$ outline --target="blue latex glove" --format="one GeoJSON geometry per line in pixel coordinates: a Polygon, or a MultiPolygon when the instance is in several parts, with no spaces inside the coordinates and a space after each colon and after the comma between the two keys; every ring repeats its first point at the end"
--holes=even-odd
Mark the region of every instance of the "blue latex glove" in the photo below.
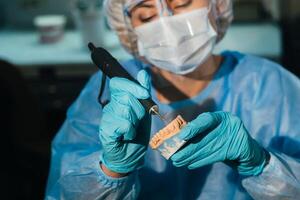
{"type": "Polygon", "coordinates": [[[146,71],[142,70],[138,74],[137,79],[141,85],[139,85],[127,79],[121,78],[112,78],[109,85],[111,94],[111,102],[104,107],[100,125],[99,135],[103,150],[101,161],[107,168],[114,172],[121,173],[128,173],[133,171],[143,165],[144,155],[147,148],[150,135],[150,117],[141,104],[137,99],[146,99],[149,97],[150,79],[146,71]],[[124,138],[121,140],[118,138],[124,138]]]}
{"type": "Polygon", "coordinates": [[[260,174],[267,162],[269,154],[249,135],[241,120],[237,117],[225,112],[217,112],[213,113],[204,113],[200,115],[194,120],[187,124],[180,132],[178,136],[181,139],[188,141],[186,146],[185,146],[171,157],[174,165],[178,167],[183,166],[188,166],[189,169],[194,169],[199,167],[217,162],[222,161],[234,168],[238,170],[239,174],[248,176],[260,174]]]}

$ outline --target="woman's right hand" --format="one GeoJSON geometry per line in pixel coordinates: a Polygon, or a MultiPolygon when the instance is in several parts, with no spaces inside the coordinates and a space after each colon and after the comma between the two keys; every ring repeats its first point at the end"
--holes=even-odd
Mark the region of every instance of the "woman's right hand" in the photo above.
{"type": "Polygon", "coordinates": [[[102,145],[103,151],[101,158],[101,163],[103,171],[108,175],[115,176],[114,174],[126,174],[135,170],[143,165],[145,153],[148,145],[150,134],[150,117],[141,104],[137,99],[146,99],[150,97],[149,91],[150,89],[150,78],[145,70],[141,70],[138,74],[137,79],[141,85],[139,85],[133,82],[123,78],[112,78],[110,81],[111,102],[104,107],[100,124],[99,137],[102,145]]]}

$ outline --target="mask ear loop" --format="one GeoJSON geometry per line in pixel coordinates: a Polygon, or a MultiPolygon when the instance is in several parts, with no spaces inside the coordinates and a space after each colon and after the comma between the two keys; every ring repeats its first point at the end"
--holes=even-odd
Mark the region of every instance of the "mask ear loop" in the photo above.
{"type": "MultiPolygon", "coordinates": [[[[132,44],[136,43],[134,41],[133,35],[135,35],[135,37],[137,37],[135,33],[134,32],[134,28],[132,27],[131,20],[131,12],[130,14],[131,9],[135,6],[130,6],[122,5],[124,6],[123,11],[123,19],[125,23],[127,35],[128,36],[129,48],[130,52],[132,53],[134,57],[137,57],[139,55],[135,48],[134,48],[132,44]]],[[[139,2],[141,1],[136,1],[139,2]]],[[[136,2],[135,5],[137,4],[136,2]]]]}
{"type": "MultiPolygon", "coordinates": [[[[137,39],[137,35],[135,34],[134,29],[131,23],[131,14],[129,9],[125,7],[124,10],[124,21],[127,28],[126,28],[128,39],[129,44],[130,42],[130,49],[129,49],[132,53],[134,57],[134,61],[137,66],[142,69],[144,68],[142,62],[138,61],[138,58],[143,56],[139,53],[137,45],[136,47],[132,44],[136,44],[138,43],[137,39]]],[[[131,8],[133,8],[132,6],[131,8]]]]}

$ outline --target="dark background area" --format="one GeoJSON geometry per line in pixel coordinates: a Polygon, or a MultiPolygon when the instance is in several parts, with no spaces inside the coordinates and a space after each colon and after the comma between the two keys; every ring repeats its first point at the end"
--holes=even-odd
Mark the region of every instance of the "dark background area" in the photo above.
{"type": "MultiPolygon", "coordinates": [[[[3,58],[0,57],[0,109],[1,113],[0,117],[2,141],[1,150],[4,160],[2,167],[4,190],[4,199],[43,199],[47,179],[50,160],[50,149],[51,141],[62,124],[66,114],[66,110],[76,98],[92,73],[97,70],[89,63],[62,65],[48,65],[29,67],[23,68],[8,62],[3,58]]],[[[234,23],[241,23],[245,24],[255,22],[271,21],[279,26],[282,32],[283,54],[278,58],[270,58],[279,62],[289,70],[300,77],[300,6],[298,0],[285,0],[279,1],[278,13],[273,11],[273,12],[264,7],[261,1],[249,0],[240,0],[235,2],[235,19],[234,23]]],[[[13,22],[10,15],[3,16],[5,4],[0,2],[0,31],[13,22]]],[[[28,6],[39,2],[38,0],[24,1],[24,6],[28,6]]],[[[22,20],[19,27],[23,29],[28,29],[33,28],[24,24],[22,27],[22,20]]],[[[70,23],[67,28],[73,29],[74,25],[70,23]]],[[[62,9],[60,12],[68,12],[62,9]]]]}
{"type": "Polygon", "coordinates": [[[0,104],[1,116],[0,114],[2,139],[1,151],[4,156],[2,172],[4,176],[4,194],[5,199],[43,199],[50,162],[50,149],[51,141],[65,119],[66,111],[69,106],[73,102],[88,79],[89,75],[69,76],[57,76],[53,68],[47,68],[39,69],[37,75],[25,78],[18,68],[5,61],[0,61],[0,89],[1,93],[0,104]]]}

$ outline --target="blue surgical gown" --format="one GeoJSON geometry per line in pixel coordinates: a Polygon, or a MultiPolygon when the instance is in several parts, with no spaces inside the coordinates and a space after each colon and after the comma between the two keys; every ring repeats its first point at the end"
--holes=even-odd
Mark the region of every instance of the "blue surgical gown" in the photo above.
{"type": "MultiPolygon", "coordinates": [[[[262,58],[230,51],[223,53],[224,59],[223,63],[211,82],[203,91],[193,98],[166,104],[161,103],[157,100],[154,87],[152,90],[152,97],[157,103],[162,113],[169,113],[170,119],[180,113],[186,120],[192,120],[202,112],[211,111],[228,111],[241,118],[249,132],[259,143],[269,151],[271,155],[270,162],[259,176],[242,177],[235,171],[223,163],[217,163],[189,171],[186,167],[177,168],[172,165],[171,161],[165,160],[158,152],[148,148],[145,159],[144,167],[123,178],[112,178],[105,175],[99,167],[99,157],[102,149],[98,136],[102,108],[98,102],[98,94],[102,76],[100,72],[93,75],[77,99],[68,110],[66,120],[54,139],[52,145],[52,153],[51,166],[46,195],[46,199],[81,199],[85,200],[94,199],[199,199],[207,200],[218,199],[300,199],[300,80],[277,64],[262,58]]],[[[143,65],[138,60],[132,60],[122,64],[134,77],[143,65]]],[[[165,125],[153,115],[151,134],[155,133],[165,125]]],[[[106,87],[101,98],[102,102],[109,100],[109,92],[106,87]]]]}

